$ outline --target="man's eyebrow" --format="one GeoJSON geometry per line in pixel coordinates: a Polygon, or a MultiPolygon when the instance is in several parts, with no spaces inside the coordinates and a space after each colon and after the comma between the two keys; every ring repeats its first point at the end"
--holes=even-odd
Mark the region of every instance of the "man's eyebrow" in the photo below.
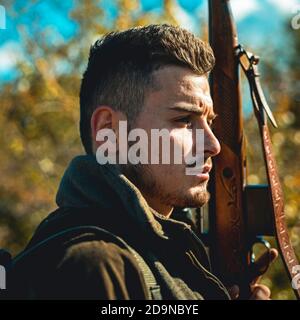
{"type": "Polygon", "coordinates": [[[198,115],[202,115],[204,111],[204,108],[200,108],[197,106],[187,105],[184,105],[180,106],[173,106],[169,108],[172,110],[183,112],[187,112],[194,113],[198,115]]]}
{"type": "MultiPolygon", "coordinates": [[[[181,106],[174,106],[169,108],[172,110],[173,110],[181,112],[186,112],[193,113],[197,115],[202,115],[202,114],[207,112],[208,107],[205,107],[199,108],[199,106],[189,105],[183,105],[181,106]]],[[[212,109],[208,114],[208,118],[213,120],[217,116],[212,109]]]]}

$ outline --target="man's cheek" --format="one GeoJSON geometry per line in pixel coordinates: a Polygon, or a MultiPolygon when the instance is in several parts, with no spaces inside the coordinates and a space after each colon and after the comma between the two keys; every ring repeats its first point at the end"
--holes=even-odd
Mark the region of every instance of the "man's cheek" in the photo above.
{"type": "Polygon", "coordinates": [[[189,156],[187,155],[192,154],[193,146],[193,139],[192,130],[184,129],[175,129],[171,131],[170,137],[172,149],[173,161],[174,164],[181,164],[185,165],[186,163],[185,159],[189,156]]]}

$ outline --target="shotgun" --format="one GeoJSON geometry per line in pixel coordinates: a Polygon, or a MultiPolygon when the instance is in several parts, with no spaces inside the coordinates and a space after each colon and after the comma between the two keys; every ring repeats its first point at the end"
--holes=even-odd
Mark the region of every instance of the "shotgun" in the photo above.
{"type": "MultiPolygon", "coordinates": [[[[265,270],[254,270],[254,259],[252,249],[255,243],[262,243],[268,252],[270,245],[262,237],[268,235],[276,237],[278,248],[289,277],[291,281],[299,277],[300,267],[290,242],[285,219],[283,194],[279,178],[275,159],[273,155],[269,130],[267,124],[268,119],[276,127],[278,127],[264,96],[259,80],[258,66],[259,58],[245,50],[238,42],[237,30],[232,15],[229,0],[209,0],[209,38],[216,57],[216,65],[211,75],[211,91],[215,111],[218,116],[215,121],[214,132],[221,144],[221,153],[215,157],[210,186],[211,199],[209,205],[209,231],[208,238],[212,265],[214,273],[228,286],[235,284],[240,286],[240,299],[247,299],[250,294],[250,284],[255,272],[262,274],[265,270]],[[249,83],[254,112],[257,121],[260,134],[268,184],[256,186],[247,185],[247,175],[246,148],[243,125],[243,117],[239,77],[240,67],[245,73],[249,83]]],[[[296,297],[300,298],[300,286],[293,286],[296,297]]]]}

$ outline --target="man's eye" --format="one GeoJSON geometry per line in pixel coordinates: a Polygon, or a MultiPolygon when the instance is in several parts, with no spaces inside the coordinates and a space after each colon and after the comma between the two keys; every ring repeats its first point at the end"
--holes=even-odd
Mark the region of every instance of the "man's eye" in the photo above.
{"type": "Polygon", "coordinates": [[[191,116],[185,116],[187,117],[180,118],[175,120],[176,122],[183,123],[187,125],[187,127],[191,127],[192,125],[192,123],[191,116]]]}

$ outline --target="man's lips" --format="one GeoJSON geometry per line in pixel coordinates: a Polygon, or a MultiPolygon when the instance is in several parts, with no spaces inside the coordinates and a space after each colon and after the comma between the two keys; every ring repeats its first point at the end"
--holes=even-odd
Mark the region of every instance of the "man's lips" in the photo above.
{"type": "Polygon", "coordinates": [[[211,164],[205,164],[203,167],[202,173],[204,174],[208,173],[206,174],[209,174],[210,170],[211,172],[212,166],[211,164]]]}
{"type": "MultiPolygon", "coordinates": [[[[209,180],[210,176],[209,174],[212,168],[212,165],[209,163],[207,163],[204,165],[195,172],[194,176],[198,178],[201,181],[199,182],[204,182],[209,180]],[[197,173],[198,172],[200,173],[197,173]]],[[[197,169],[196,167],[195,169],[197,169]]]]}
{"type": "Polygon", "coordinates": [[[208,181],[210,177],[209,173],[211,170],[211,166],[207,165],[206,164],[203,168],[202,172],[200,172],[199,174],[195,174],[197,175],[195,176],[201,180],[201,182],[208,181]]]}

